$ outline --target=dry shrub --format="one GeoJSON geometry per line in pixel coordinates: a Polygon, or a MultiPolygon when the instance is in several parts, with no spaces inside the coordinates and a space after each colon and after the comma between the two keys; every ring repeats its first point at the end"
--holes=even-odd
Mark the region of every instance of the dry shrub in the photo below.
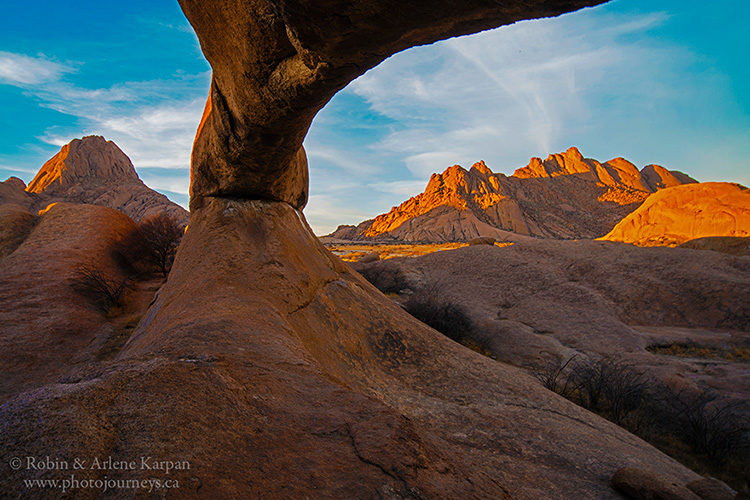
{"type": "Polygon", "coordinates": [[[546,362],[532,369],[532,373],[535,378],[541,382],[544,387],[567,398],[571,397],[572,388],[572,377],[569,376],[570,366],[575,359],[575,355],[562,362],[556,359],[550,359],[546,362]]]}
{"type": "Polygon", "coordinates": [[[150,271],[154,270],[166,278],[171,268],[182,237],[185,229],[173,218],[166,214],[159,214],[142,220],[137,227],[125,235],[115,248],[116,253],[122,256],[133,268],[144,267],[150,271]]]}
{"type": "Polygon", "coordinates": [[[686,390],[675,392],[664,386],[658,393],[660,399],[656,410],[661,413],[665,431],[674,433],[692,448],[694,452],[704,454],[712,461],[720,465],[726,463],[731,457],[747,452],[750,428],[748,424],[746,402],[738,401],[719,401],[717,395],[711,391],[690,391],[686,390]]]}
{"type": "Polygon", "coordinates": [[[104,312],[107,312],[114,308],[122,305],[123,294],[128,287],[128,280],[110,277],[92,265],[84,265],[79,267],[71,281],[71,285],[76,292],[88,298],[104,312]]]}
{"type": "Polygon", "coordinates": [[[533,370],[535,376],[547,388],[627,429],[699,472],[716,476],[737,488],[747,488],[747,468],[744,459],[750,449],[750,426],[748,420],[749,410],[747,401],[719,401],[716,394],[709,390],[674,391],[662,383],[646,377],[629,364],[612,358],[576,362],[571,358],[565,361],[552,361],[533,370]]]}
{"type": "Polygon", "coordinates": [[[475,329],[474,325],[465,309],[460,305],[445,299],[439,291],[439,285],[430,285],[415,292],[404,302],[404,308],[413,316],[457,342],[472,338],[475,329]]]}
{"type": "Polygon", "coordinates": [[[402,290],[408,288],[403,273],[397,264],[391,263],[387,261],[377,261],[377,262],[357,264],[353,262],[352,267],[357,271],[368,281],[384,293],[398,293],[402,290]]]}

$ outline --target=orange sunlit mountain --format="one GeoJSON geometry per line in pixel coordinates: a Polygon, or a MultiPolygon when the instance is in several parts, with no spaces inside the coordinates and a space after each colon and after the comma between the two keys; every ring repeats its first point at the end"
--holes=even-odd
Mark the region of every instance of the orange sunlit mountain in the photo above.
{"type": "Polygon", "coordinates": [[[603,163],[583,156],[577,148],[572,147],[563,153],[550,155],[547,159],[532,158],[527,166],[520,168],[511,176],[492,172],[484,162],[477,163],[467,170],[456,164],[440,174],[433,174],[424,192],[406,201],[384,214],[355,226],[341,226],[330,236],[343,239],[390,239],[433,242],[470,239],[478,236],[513,237],[512,233],[529,236],[559,238],[591,238],[603,236],[619,221],[634,210],[652,194],[662,188],[697,182],[687,175],[655,165],[646,166],[641,170],[624,158],[616,158],[603,163]]]}
{"type": "Polygon", "coordinates": [[[164,195],[146,186],[139,177],[130,159],[115,143],[100,136],[93,135],[73,140],[62,147],[58,153],[44,164],[27,188],[20,179],[7,180],[0,188],[0,202],[10,202],[34,210],[42,209],[52,202],[61,201],[99,205],[117,209],[137,221],[158,213],[165,213],[179,220],[182,225],[187,224],[188,214],[186,210],[171,201],[164,195]]]}

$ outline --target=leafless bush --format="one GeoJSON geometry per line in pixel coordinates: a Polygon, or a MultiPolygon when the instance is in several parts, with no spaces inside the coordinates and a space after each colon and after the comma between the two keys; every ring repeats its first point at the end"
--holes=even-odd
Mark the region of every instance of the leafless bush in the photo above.
{"type": "Polygon", "coordinates": [[[750,428],[747,417],[747,407],[743,409],[744,403],[739,401],[729,402],[718,401],[715,393],[706,390],[701,392],[684,390],[677,393],[667,389],[662,393],[661,410],[664,418],[673,423],[672,431],[676,434],[696,452],[705,454],[709,459],[719,464],[725,463],[730,457],[747,450],[750,428]]]}
{"type": "Polygon", "coordinates": [[[455,341],[460,342],[465,339],[471,338],[474,331],[474,325],[465,309],[460,305],[446,299],[440,294],[438,285],[431,285],[417,291],[410,296],[404,304],[405,309],[413,316],[455,341]]]}
{"type": "Polygon", "coordinates": [[[621,426],[625,418],[629,413],[639,408],[643,402],[643,397],[649,381],[631,365],[622,361],[606,357],[597,360],[577,364],[572,371],[575,386],[582,405],[594,411],[606,411],[611,420],[621,426]]]}
{"type": "Polygon", "coordinates": [[[407,287],[404,276],[401,270],[397,265],[386,262],[376,262],[374,263],[364,263],[357,265],[357,263],[352,264],[352,267],[383,293],[398,293],[407,287]]]}
{"type": "Polygon", "coordinates": [[[736,487],[746,484],[746,457],[750,447],[750,425],[748,421],[750,410],[746,401],[719,401],[713,392],[696,390],[675,392],[662,383],[644,376],[631,365],[619,360],[608,358],[585,362],[574,362],[571,358],[566,361],[555,361],[538,368],[534,375],[546,387],[629,430],[702,473],[716,475],[736,487]]]}
{"type": "Polygon", "coordinates": [[[532,370],[534,377],[542,383],[544,387],[567,398],[571,396],[571,390],[574,388],[571,386],[572,378],[566,370],[576,357],[576,354],[567,359],[567,361],[561,362],[556,359],[551,359],[532,370]]]}
{"type": "Polygon", "coordinates": [[[71,285],[75,291],[91,300],[102,310],[106,312],[112,308],[121,305],[123,295],[128,286],[128,279],[123,279],[111,278],[95,267],[91,265],[84,265],[79,267],[71,281],[71,285]]]}
{"type": "Polygon", "coordinates": [[[168,275],[175,257],[178,247],[185,229],[173,218],[165,214],[159,214],[143,220],[136,228],[124,236],[116,248],[116,252],[123,256],[132,265],[144,264],[155,269],[164,277],[168,275]]]}

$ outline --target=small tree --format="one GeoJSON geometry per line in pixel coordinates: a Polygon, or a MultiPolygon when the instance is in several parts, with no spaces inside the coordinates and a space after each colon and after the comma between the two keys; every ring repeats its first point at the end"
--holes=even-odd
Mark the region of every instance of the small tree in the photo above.
{"type": "Polygon", "coordinates": [[[185,231],[175,219],[166,214],[159,214],[142,220],[138,226],[121,240],[116,250],[132,263],[140,262],[157,269],[160,274],[166,278],[171,268],[180,242],[185,231]]]}
{"type": "Polygon", "coordinates": [[[407,288],[406,280],[400,268],[395,264],[384,261],[379,261],[372,263],[355,263],[351,266],[356,270],[367,280],[383,293],[398,293],[403,289],[407,288]]]}
{"type": "Polygon", "coordinates": [[[676,393],[668,390],[662,393],[662,407],[664,415],[674,424],[674,431],[696,452],[703,453],[716,463],[723,464],[731,456],[747,450],[749,432],[747,403],[743,401],[718,401],[718,395],[710,390],[696,391],[683,390],[676,393]]]}

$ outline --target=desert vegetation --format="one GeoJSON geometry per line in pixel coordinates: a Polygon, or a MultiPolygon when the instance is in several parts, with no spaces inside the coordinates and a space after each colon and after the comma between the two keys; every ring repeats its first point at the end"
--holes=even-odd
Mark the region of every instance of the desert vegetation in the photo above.
{"type": "Polygon", "coordinates": [[[479,353],[489,357],[494,357],[486,342],[464,307],[444,297],[440,292],[440,286],[436,284],[431,284],[410,294],[403,304],[406,311],[416,318],[453,340],[479,353]]]}
{"type": "Polygon", "coordinates": [[[126,234],[116,246],[115,251],[121,255],[132,265],[150,272],[155,272],[166,278],[170,270],[183,234],[184,229],[177,220],[166,214],[159,214],[145,219],[139,223],[135,229],[126,234]]]}
{"type": "Polygon", "coordinates": [[[403,290],[408,288],[404,275],[400,268],[395,264],[387,262],[377,262],[366,265],[362,264],[352,266],[367,280],[382,292],[386,294],[396,294],[403,290]]]}
{"type": "Polygon", "coordinates": [[[147,280],[155,275],[165,279],[170,270],[184,230],[174,218],[164,214],[159,214],[142,221],[111,246],[110,252],[121,269],[106,271],[93,263],[79,266],[69,284],[77,293],[87,298],[103,312],[110,315],[122,306],[126,293],[135,283],[147,280]]]}
{"type": "Polygon", "coordinates": [[[100,269],[93,265],[83,265],[77,269],[74,276],[71,281],[71,285],[75,291],[91,300],[96,305],[104,312],[109,312],[113,308],[122,305],[123,295],[128,287],[129,280],[126,278],[121,278],[110,276],[100,269]]]}
{"type": "Polygon", "coordinates": [[[729,361],[746,362],[750,362],[750,346],[717,347],[701,345],[695,342],[688,341],[684,342],[679,342],[651,345],[646,348],[651,352],[657,354],[682,357],[712,359],[723,359],[729,361]]]}
{"type": "Polygon", "coordinates": [[[698,472],[718,477],[739,490],[748,487],[748,473],[743,459],[750,448],[750,427],[747,416],[750,412],[745,402],[720,400],[712,390],[675,390],[645,375],[633,366],[621,360],[606,357],[595,360],[582,360],[575,356],[563,361],[550,361],[535,368],[532,373],[547,388],[627,429],[698,472]]]}
{"type": "Polygon", "coordinates": [[[405,299],[402,304],[405,310],[419,320],[433,328],[449,338],[473,350],[489,357],[494,357],[487,343],[463,306],[445,298],[441,292],[441,283],[432,283],[415,291],[411,290],[402,271],[397,264],[386,261],[380,261],[363,264],[354,263],[353,267],[366,279],[382,292],[392,296],[404,292],[405,299]]]}
{"type": "Polygon", "coordinates": [[[408,296],[403,306],[411,315],[447,336],[453,340],[460,343],[471,337],[475,329],[474,325],[465,309],[461,306],[448,300],[441,296],[438,285],[433,284],[419,290],[408,296]]]}
{"type": "Polygon", "coordinates": [[[365,256],[374,253],[378,253],[379,259],[383,260],[400,257],[415,257],[434,252],[456,249],[468,246],[468,243],[460,242],[432,243],[408,243],[388,244],[368,242],[366,243],[330,243],[325,245],[331,252],[341,257],[343,261],[352,262],[357,262],[365,256]]]}

